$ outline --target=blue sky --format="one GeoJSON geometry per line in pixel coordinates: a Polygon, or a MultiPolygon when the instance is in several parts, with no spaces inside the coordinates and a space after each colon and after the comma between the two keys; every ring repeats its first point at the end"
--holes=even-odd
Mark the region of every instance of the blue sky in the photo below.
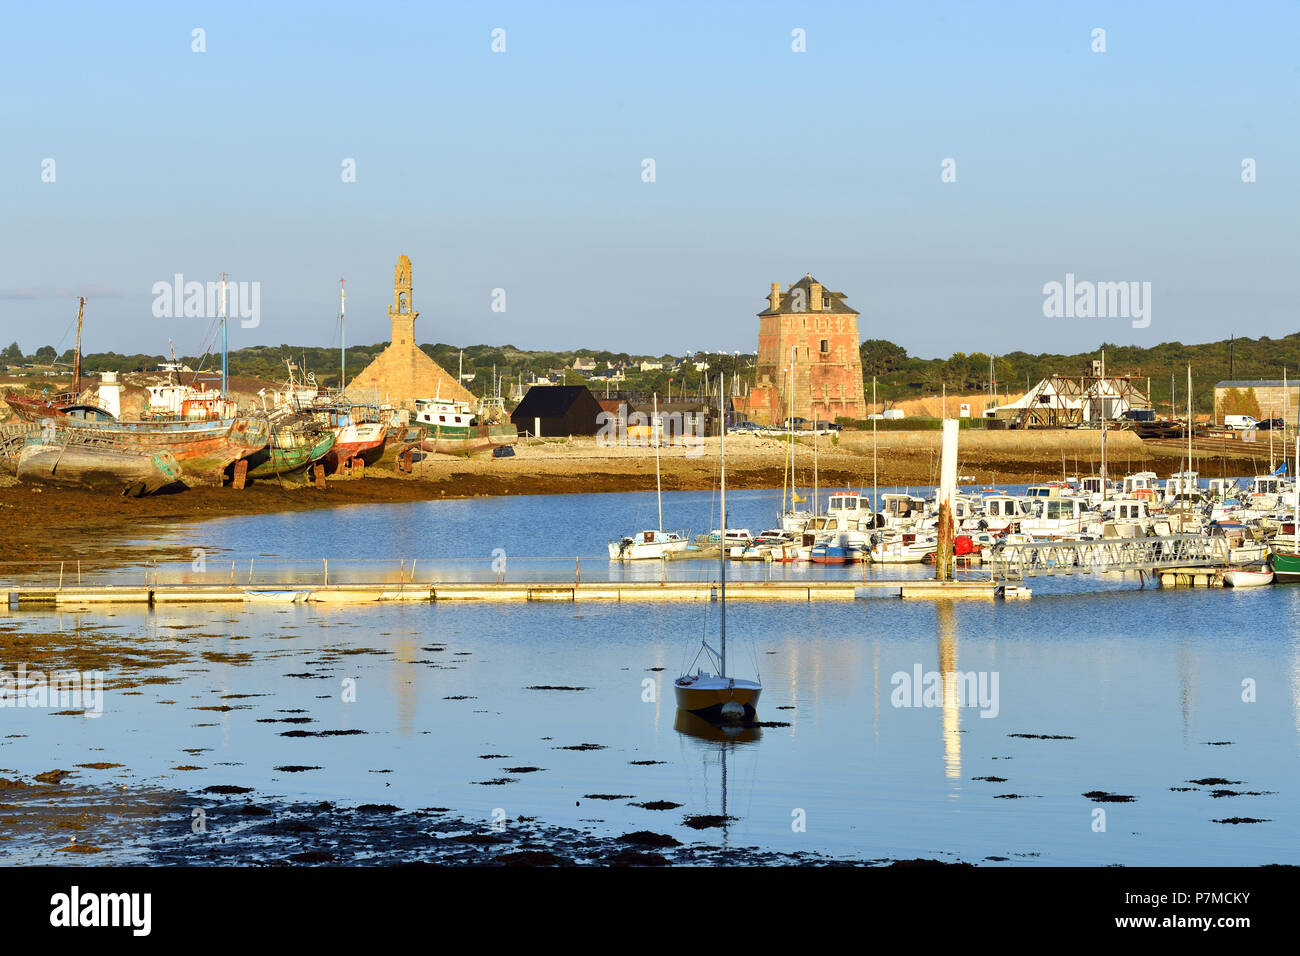
{"type": "Polygon", "coordinates": [[[153,283],[230,276],[262,284],[260,325],[231,328],[231,345],[337,344],[337,279],[347,277],[349,342],[386,340],[393,265],[401,252],[413,258],[419,340],[658,353],[753,348],[768,285],[812,273],[859,309],[862,336],[892,339],[916,354],[1094,349],[1102,341],[1143,344],[1295,332],[1300,138],[1300,5],[1286,1],[1238,7],[1192,3],[721,3],[559,4],[247,4],[7,5],[0,19],[0,340],[68,346],[76,294],[87,294],[87,350],[194,352],[208,333],[207,320],[154,318],[153,283]],[[1152,282],[1151,326],[1135,330],[1126,319],[1045,319],[1042,286],[1071,272],[1079,279],[1152,282]],[[1257,161],[1257,183],[1240,181],[1244,157],[1257,161]],[[491,52],[491,30],[506,29],[506,53],[491,52]],[[957,182],[941,183],[941,162],[955,159],[957,182]],[[206,53],[191,52],[193,28],[206,31],[206,53]],[[340,180],[343,159],[356,160],[356,183],[340,180]],[[1106,53],[1091,51],[1095,27],[1106,29],[1106,53]],[[491,311],[493,289],[506,289],[506,312],[491,311]],[[41,182],[43,159],[55,159],[56,182],[41,182]],[[793,29],[806,31],[806,53],[791,51],[793,29]],[[641,181],[645,157],[654,158],[656,182],[641,181]]]}

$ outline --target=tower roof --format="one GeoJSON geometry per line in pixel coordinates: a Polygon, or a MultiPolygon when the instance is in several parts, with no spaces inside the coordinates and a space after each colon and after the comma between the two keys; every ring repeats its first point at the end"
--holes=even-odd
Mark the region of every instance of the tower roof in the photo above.
{"type": "Polygon", "coordinates": [[[822,285],[822,294],[831,298],[830,309],[822,308],[820,303],[814,303],[811,299],[811,288],[813,284],[821,284],[808,272],[804,277],[788,286],[787,290],[780,294],[780,303],[775,309],[770,306],[759,313],[759,317],[782,314],[800,314],[815,313],[844,315],[848,314],[855,315],[860,313],[847,305],[844,293],[832,291],[822,285]],[[803,309],[797,310],[793,307],[795,303],[794,290],[802,290],[803,309]]]}

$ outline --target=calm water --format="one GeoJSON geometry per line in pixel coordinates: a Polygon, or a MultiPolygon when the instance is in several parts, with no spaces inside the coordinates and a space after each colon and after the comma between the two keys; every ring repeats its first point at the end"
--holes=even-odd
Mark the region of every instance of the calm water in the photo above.
{"type": "MultiPolygon", "coordinates": [[[[10,709],[0,751],[0,767],[25,774],[96,760],[120,761],[122,779],[196,789],[217,784],[252,786],[263,795],[448,807],[487,824],[494,809],[607,833],[648,828],[689,840],[867,858],[934,857],[1056,864],[1244,864],[1300,861],[1297,748],[1300,731],[1300,588],[1182,591],[1139,590],[1137,580],[1110,576],[1031,581],[1032,601],[907,602],[886,598],[823,604],[728,604],[732,670],[764,679],[760,718],[790,725],[764,728],[756,740],[717,741],[677,731],[670,682],[706,634],[716,640],[717,607],[705,604],[274,606],[10,614],[10,619],[39,629],[108,626],[165,643],[201,631],[204,651],[252,655],[250,664],[193,662],[168,669],[180,682],[107,697],[104,717],[92,721],[10,709]],[[982,717],[980,706],[893,707],[891,677],[917,669],[997,675],[996,716],[982,717]],[[681,826],[685,813],[721,813],[724,756],[729,829],[697,832],[681,826]],[[364,730],[363,736],[282,737],[290,728],[364,730]],[[1236,781],[1221,798],[1186,781],[1211,777],[1236,781]],[[660,799],[684,804],[678,811],[648,811],[629,804],[660,799]],[[198,711],[230,694],[264,695],[226,700],[247,710],[198,711]],[[1097,803],[1091,790],[1130,795],[1135,801],[1097,803]],[[341,701],[342,679],[356,678],[357,702],[341,701]],[[311,724],[265,723],[301,711],[311,724]],[[1239,826],[1211,822],[1232,816],[1268,820],[1239,826]],[[1106,810],[1106,832],[1093,832],[1095,808],[1106,810]],[[322,767],[302,774],[275,771],[286,764],[322,767]],[[579,686],[581,691],[526,690],[533,685],[579,686]],[[1242,702],[1245,680],[1254,681],[1256,700],[1242,702]],[[1011,734],[1067,736],[1074,739],[1028,739],[1011,734]],[[585,743],[604,750],[557,749],[585,743]],[[587,794],[628,795],[608,802],[587,794]]],[[[208,563],[315,565],[323,556],[339,569],[379,554],[424,563],[436,572],[490,576],[493,549],[507,552],[510,578],[569,575],[580,557],[583,576],[659,574],[657,567],[611,571],[603,555],[607,538],[656,524],[652,494],[479,499],[227,519],[180,529],[170,539],[200,549],[208,563]]],[[[707,493],[665,494],[665,527],[716,528],[716,500],[707,493]]],[[[775,522],[779,491],[729,494],[730,524],[760,531],[775,522]]],[[[862,569],[736,567],[728,573],[860,577],[862,569]]],[[[713,576],[716,566],[686,562],[671,573],[713,576]]],[[[894,567],[867,572],[888,577],[928,572],[894,567]]]]}

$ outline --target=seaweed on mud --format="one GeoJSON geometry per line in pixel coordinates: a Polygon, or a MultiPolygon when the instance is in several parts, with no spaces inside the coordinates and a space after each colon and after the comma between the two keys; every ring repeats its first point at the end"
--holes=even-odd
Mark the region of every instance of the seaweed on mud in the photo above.
{"type": "Polygon", "coordinates": [[[735,822],[738,818],[728,815],[706,814],[688,816],[682,821],[685,826],[698,830],[721,827],[731,822],[735,822]]]}
{"type": "Polygon", "coordinates": [[[640,846],[660,848],[682,846],[681,842],[669,835],[642,830],[626,833],[617,838],[619,842],[640,846]]]}

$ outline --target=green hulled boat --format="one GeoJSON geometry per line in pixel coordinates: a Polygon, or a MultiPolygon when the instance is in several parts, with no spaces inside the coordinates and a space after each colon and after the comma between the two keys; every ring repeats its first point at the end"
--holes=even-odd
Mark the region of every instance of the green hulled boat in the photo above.
{"type": "Polygon", "coordinates": [[[1280,583],[1289,583],[1300,582],[1300,551],[1298,551],[1294,540],[1283,542],[1274,542],[1271,562],[1276,581],[1280,583]]]}
{"type": "Polygon", "coordinates": [[[306,432],[290,428],[282,428],[274,431],[266,448],[251,458],[247,476],[251,478],[268,478],[293,474],[303,470],[326,455],[334,445],[336,438],[334,431],[306,432]]]}

